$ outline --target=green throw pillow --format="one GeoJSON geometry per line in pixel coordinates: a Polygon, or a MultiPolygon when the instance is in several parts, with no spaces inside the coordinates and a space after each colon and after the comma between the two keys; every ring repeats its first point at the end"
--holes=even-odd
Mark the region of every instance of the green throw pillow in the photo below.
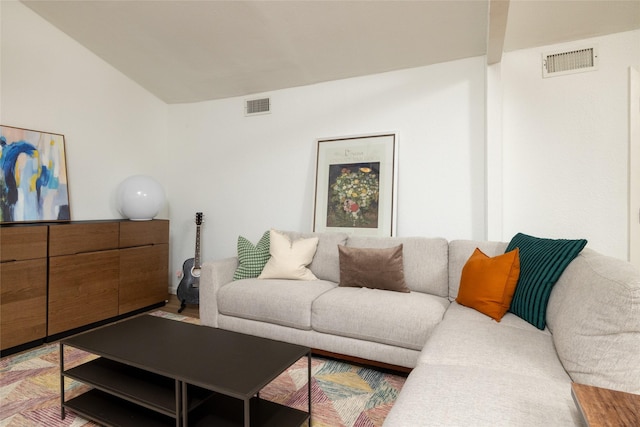
{"type": "Polygon", "coordinates": [[[512,239],[506,249],[505,253],[519,247],[520,263],[520,277],[510,307],[511,312],[540,329],[544,329],[546,325],[546,310],[550,295],[553,287],[565,269],[587,244],[587,240],[545,239],[518,233],[512,239]]]}
{"type": "Polygon", "coordinates": [[[233,280],[237,280],[251,278],[255,278],[259,276],[270,257],[270,234],[267,230],[260,240],[255,246],[245,238],[241,236],[238,237],[237,248],[239,265],[234,274],[233,280]]]}

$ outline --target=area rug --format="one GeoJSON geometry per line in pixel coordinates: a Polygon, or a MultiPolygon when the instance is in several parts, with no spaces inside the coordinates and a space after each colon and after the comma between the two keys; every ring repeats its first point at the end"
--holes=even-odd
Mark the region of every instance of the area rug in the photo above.
{"type": "MultiPolygon", "coordinates": [[[[312,361],[312,427],[374,427],[381,426],[405,381],[405,377],[330,359],[314,357],[312,361]]],[[[45,345],[30,351],[0,359],[0,427],[26,427],[30,426],[63,427],[87,427],[98,426],[66,410],[66,419],[60,420],[60,402],[59,345],[55,343],[45,345]]],[[[307,409],[307,361],[304,357],[260,392],[261,398],[305,410],[307,409]]],[[[65,350],[65,367],[71,367],[90,360],[95,356],[68,346],[65,350]]],[[[87,390],[87,386],[67,378],[65,383],[67,399],[87,390]]],[[[150,314],[180,321],[199,324],[197,319],[159,310],[150,314]]]]}

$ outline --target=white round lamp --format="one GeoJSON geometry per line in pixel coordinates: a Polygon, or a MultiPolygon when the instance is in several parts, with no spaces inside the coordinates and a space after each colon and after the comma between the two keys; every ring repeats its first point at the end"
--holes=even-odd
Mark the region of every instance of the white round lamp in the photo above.
{"type": "Polygon", "coordinates": [[[165,201],[164,191],[161,185],[154,179],[148,176],[140,175],[136,175],[125,179],[118,187],[117,192],[117,199],[118,209],[123,216],[131,220],[136,220],[140,221],[153,219],[157,215],[164,205],[165,201]]]}

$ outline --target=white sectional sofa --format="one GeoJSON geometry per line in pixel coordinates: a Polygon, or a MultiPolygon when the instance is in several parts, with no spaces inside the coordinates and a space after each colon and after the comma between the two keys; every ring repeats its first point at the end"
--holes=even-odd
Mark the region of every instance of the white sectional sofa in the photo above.
{"type": "Polygon", "coordinates": [[[340,233],[308,234],[285,232],[292,240],[318,236],[317,251],[309,268],[319,280],[246,279],[231,281],[239,262],[237,258],[204,262],[200,284],[200,318],[204,325],[295,343],[326,351],[413,369],[386,421],[384,426],[514,426],[581,425],[581,419],[571,396],[571,381],[640,394],[640,272],[628,263],[604,256],[586,247],[569,265],[553,288],[546,313],[546,328],[542,330],[508,312],[500,322],[456,302],[463,267],[476,247],[491,257],[504,253],[507,243],[476,241],[448,241],[437,238],[380,238],[349,236],[340,233]],[[340,275],[338,245],[363,248],[388,248],[403,244],[404,276],[410,293],[354,287],[339,287],[340,275]]]}

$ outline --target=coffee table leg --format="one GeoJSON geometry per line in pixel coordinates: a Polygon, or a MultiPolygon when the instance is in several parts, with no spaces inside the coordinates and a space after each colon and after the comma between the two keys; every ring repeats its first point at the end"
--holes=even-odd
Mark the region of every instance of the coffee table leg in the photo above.
{"type": "Polygon", "coordinates": [[[308,407],[309,417],[308,426],[311,427],[312,423],[311,423],[312,401],[312,396],[311,391],[312,387],[311,382],[311,368],[312,362],[311,351],[309,351],[307,355],[308,363],[308,407]]]}
{"type": "Polygon", "coordinates": [[[188,405],[187,386],[187,382],[180,382],[176,380],[176,388],[179,389],[181,384],[181,401],[182,423],[183,427],[188,427],[188,415],[189,409],[188,405]]]}
{"type": "Polygon", "coordinates": [[[250,398],[244,400],[244,426],[246,427],[250,427],[250,404],[251,400],[250,398]]]}
{"type": "Polygon", "coordinates": [[[65,400],[65,390],[64,373],[63,375],[64,369],[64,347],[62,342],[60,342],[59,347],[59,355],[60,371],[61,403],[61,419],[64,420],[66,415],[64,404],[65,400]]]}

